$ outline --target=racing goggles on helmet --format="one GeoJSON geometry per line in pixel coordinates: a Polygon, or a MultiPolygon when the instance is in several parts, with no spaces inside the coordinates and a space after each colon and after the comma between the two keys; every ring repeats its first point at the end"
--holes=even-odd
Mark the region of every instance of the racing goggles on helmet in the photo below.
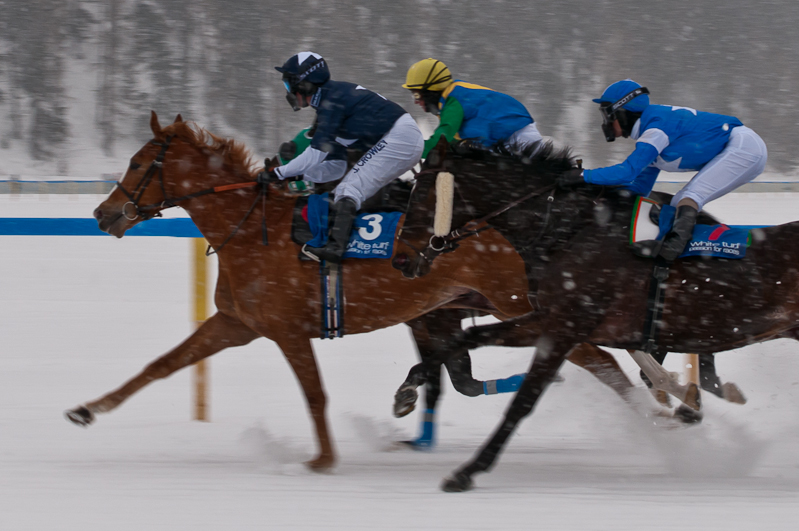
{"type": "Polygon", "coordinates": [[[286,99],[287,101],[295,112],[301,109],[297,100],[295,93],[299,91],[297,86],[298,82],[297,77],[289,74],[284,74],[282,81],[287,92],[286,95],[286,99]]]}
{"type": "Polygon", "coordinates": [[[298,92],[298,86],[300,79],[295,74],[284,73],[282,80],[284,86],[287,92],[292,94],[298,92]]]}
{"type": "Polygon", "coordinates": [[[604,102],[600,103],[599,111],[603,119],[602,130],[608,142],[613,142],[616,137],[612,125],[617,118],[616,114],[618,110],[638,96],[650,93],[646,87],[638,87],[627,94],[615,102],[604,102]]]}

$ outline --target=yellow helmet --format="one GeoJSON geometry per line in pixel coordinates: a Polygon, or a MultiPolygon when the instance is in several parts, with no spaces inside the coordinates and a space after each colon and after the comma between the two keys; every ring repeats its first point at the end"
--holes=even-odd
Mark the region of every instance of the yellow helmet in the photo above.
{"type": "Polygon", "coordinates": [[[432,58],[427,58],[412,65],[408,71],[406,78],[406,83],[402,85],[403,88],[411,90],[420,90],[441,92],[454,81],[449,70],[444,63],[432,58]]]}

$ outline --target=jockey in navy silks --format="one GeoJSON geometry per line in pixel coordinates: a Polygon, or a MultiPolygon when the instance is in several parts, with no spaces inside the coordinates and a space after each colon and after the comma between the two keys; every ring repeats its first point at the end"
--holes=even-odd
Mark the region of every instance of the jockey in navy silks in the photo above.
{"type": "Polygon", "coordinates": [[[429,57],[411,66],[407,73],[406,82],[402,87],[411,90],[416,104],[422,107],[425,111],[439,116],[439,125],[429,139],[425,141],[423,156],[424,159],[442,136],[450,143],[456,140],[472,140],[490,149],[500,146],[514,155],[519,155],[525,148],[543,140],[531,115],[521,103],[512,97],[485,87],[453,79],[445,63],[429,57]]]}
{"type": "Polygon", "coordinates": [[[735,117],[703,112],[687,107],[650,104],[648,90],[634,81],[628,79],[612,83],[595,102],[599,104],[603,120],[602,129],[609,143],[620,137],[636,139],[634,152],[622,164],[590,170],[572,169],[560,178],[560,184],[566,186],[583,182],[600,185],[619,185],[645,197],[649,194],[661,170],[676,172],[697,171],[696,175],[673,197],[671,205],[677,209],[673,225],[662,241],[650,240],[634,244],[634,250],[639,256],[654,257],[659,256],[670,262],[682,254],[692,234],[698,212],[709,202],[756,178],[764,170],[767,159],[767,148],[761,137],[735,117]]]}
{"type": "Polygon", "coordinates": [[[378,94],[356,84],[331,80],[328,65],[323,57],[313,52],[302,52],[291,57],[277,70],[283,74],[283,82],[287,92],[287,99],[295,111],[310,106],[317,111],[316,126],[308,148],[288,163],[278,167],[267,178],[284,179],[302,175],[305,180],[321,183],[343,178],[333,192],[335,196],[335,215],[328,242],[324,247],[316,248],[304,246],[303,253],[315,259],[338,263],[346,249],[355,215],[361,204],[384,186],[410,169],[420,160],[424,143],[422,134],[412,117],[401,107],[378,94]],[[363,157],[347,172],[347,147],[364,151],[363,157]]]}

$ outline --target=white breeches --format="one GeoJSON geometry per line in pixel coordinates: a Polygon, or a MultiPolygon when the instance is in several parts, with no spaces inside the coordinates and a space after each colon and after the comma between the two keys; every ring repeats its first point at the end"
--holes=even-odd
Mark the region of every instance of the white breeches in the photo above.
{"type": "Polygon", "coordinates": [[[673,198],[671,202],[671,206],[677,206],[681,199],[687,198],[695,201],[701,211],[704,205],[726,194],[736,188],[751,181],[761,174],[765,167],[768,155],[766,145],[759,135],[750,128],[743,126],[738,126],[732,130],[728,142],[723,150],[703,167],[673,198]]]}
{"type": "Polygon", "coordinates": [[[365,154],[344,177],[334,191],[336,202],[345,197],[352,198],[360,209],[361,203],[373,195],[381,188],[413,167],[420,160],[424,145],[423,136],[414,119],[407,113],[399,117],[386,135],[365,154]]]}
{"type": "Polygon", "coordinates": [[[543,137],[538,130],[535,122],[528,125],[512,134],[505,142],[505,146],[508,151],[515,155],[519,155],[523,152],[525,148],[537,142],[541,141],[543,137]]]}

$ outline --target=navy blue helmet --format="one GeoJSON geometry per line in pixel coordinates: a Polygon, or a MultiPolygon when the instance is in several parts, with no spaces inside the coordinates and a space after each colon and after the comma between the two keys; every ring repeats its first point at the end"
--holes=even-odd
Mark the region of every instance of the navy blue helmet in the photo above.
{"type": "Polygon", "coordinates": [[[306,51],[292,56],[280,67],[275,67],[275,69],[283,74],[283,80],[287,90],[292,93],[297,92],[302,82],[305,81],[314,85],[318,86],[323,84],[330,79],[330,71],[324,58],[320,55],[310,51],[306,51]]]}

